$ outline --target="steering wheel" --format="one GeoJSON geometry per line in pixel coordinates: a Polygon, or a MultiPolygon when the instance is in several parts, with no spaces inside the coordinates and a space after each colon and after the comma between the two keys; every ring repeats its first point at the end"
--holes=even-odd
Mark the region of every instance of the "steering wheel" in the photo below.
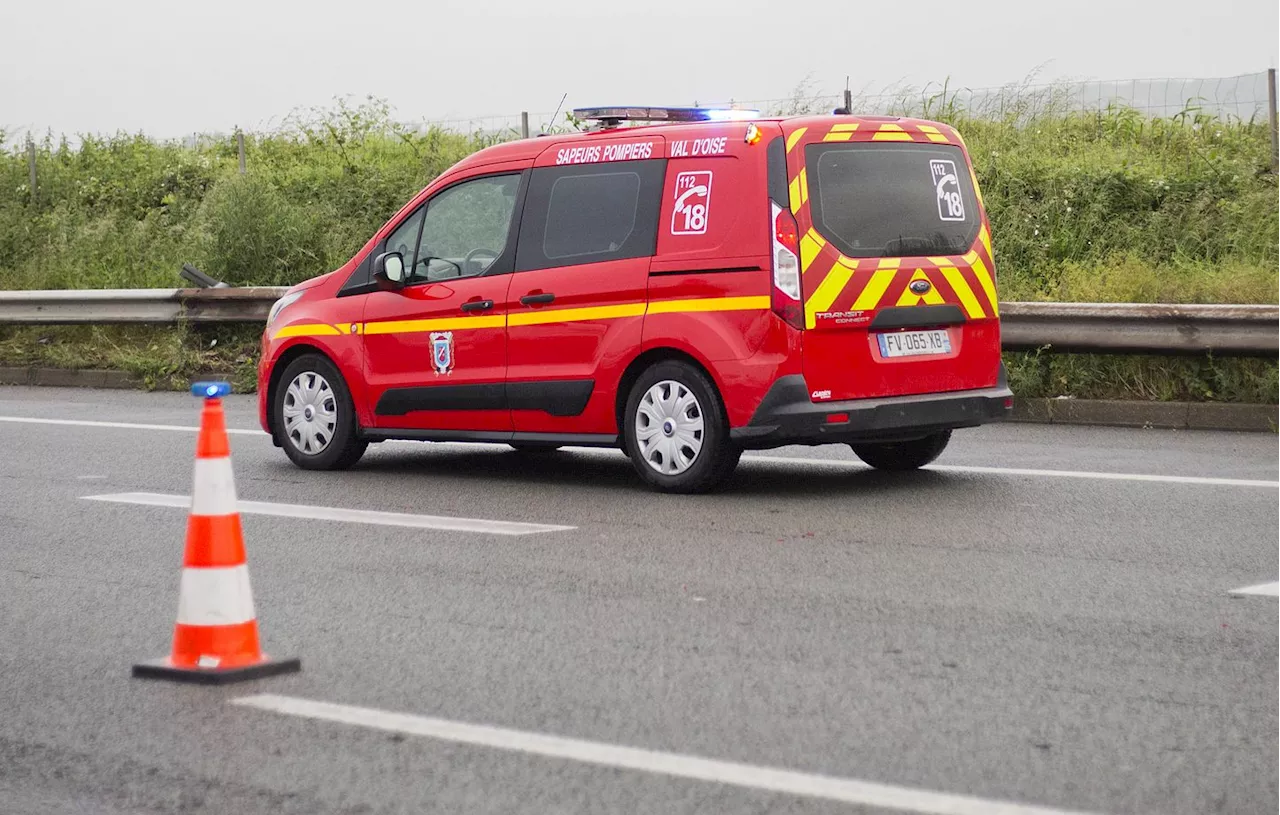
{"type": "Polygon", "coordinates": [[[481,248],[471,250],[465,257],[464,264],[470,273],[473,263],[476,267],[474,274],[481,274],[498,258],[499,253],[489,249],[481,248]],[[480,266],[476,259],[478,256],[488,256],[488,262],[480,266]]]}

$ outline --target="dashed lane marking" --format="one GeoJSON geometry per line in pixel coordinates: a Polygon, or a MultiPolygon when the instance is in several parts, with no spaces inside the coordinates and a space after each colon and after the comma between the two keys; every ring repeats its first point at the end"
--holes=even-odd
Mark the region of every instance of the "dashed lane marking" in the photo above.
{"type": "Polygon", "coordinates": [[[543,757],[784,794],[927,815],[1082,815],[1068,810],[946,793],[848,778],[842,778],[550,735],[271,694],[262,694],[232,699],[231,704],[288,715],[543,757]]]}
{"type": "MultiPolygon", "coordinates": [[[[574,526],[552,525],[442,516],[408,514],[389,512],[239,500],[235,504],[240,514],[259,515],[416,528],[508,535],[520,535],[575,530],[574,526]]],[[[192,500],[190,496],[136,492],[104,495],[85,496],[85,500],[190,509],[192,500]]]]}
{"type": "MultiPolygon", "coordinates": [[[[36,424],[101,428],[170,431],[187,432],[194,433],[200,429],[195,426],[115,422],[83,420],[54,419],[30,417],[0,416],[0,423],[36,424]]],[[[267,436],[264,432],[258,429],[254,430],[227,428],[227,434],[267,436]]]]}
{"type": "MultiPolygon", "coordinates": [[[[1039,477],[1148,482],[1197,485],[1267,488],[1280,488],[1280,482],[1263,480],[1153,474],[1122,473],[1044,469],[1011,468],[963,465],[931,465],[922,468],[926,471],[982,474],[1016,475],[1039,477]]],[[[858,467],[863,466],[848,460],[754,455],[743,458],[754,461],[770,461],[817,466],[825,465],[832,466],[858,467]]]]}
{"type": "Polygon", "coordinates": [[[1236,589],[1229,592],[1229,594],[1236,595],[1254,595],[1263,596],[1280,597],[1280,582],[1273,582],[1236,589]]]}

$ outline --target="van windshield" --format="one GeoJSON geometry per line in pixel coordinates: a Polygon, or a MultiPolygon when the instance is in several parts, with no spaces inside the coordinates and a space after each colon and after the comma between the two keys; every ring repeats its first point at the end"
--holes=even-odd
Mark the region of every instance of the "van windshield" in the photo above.
{"type": "Polygon", "coordinates": [[[813,222],[816,230],[849,257],[889,257],[963,254],[969,250],[981,225],[971,178],[962,151],[953,145],[867,143],[813,144],[806,148],[807,173],[813,222]]]}

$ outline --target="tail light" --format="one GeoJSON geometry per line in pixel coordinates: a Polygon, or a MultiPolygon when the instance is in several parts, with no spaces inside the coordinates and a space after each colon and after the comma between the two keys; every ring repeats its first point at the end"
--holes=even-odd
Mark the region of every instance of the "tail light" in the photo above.
{"type": "Polygon", "coordinates": [[[804,317],[801,299],[800,268],[798,253],[798,227],[792,214],[771,201],[772,224],[772,275],[771,308],[781,319],[800,331],[804,326],[804,317]]]}

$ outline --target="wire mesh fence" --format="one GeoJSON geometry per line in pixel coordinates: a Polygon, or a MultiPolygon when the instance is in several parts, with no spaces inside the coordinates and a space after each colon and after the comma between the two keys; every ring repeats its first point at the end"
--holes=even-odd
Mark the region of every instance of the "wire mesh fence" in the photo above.
{"type": "MultiPolygon", "coordinates": [[[[1139,79],[1080,82],[1035,83],[1031,82],[1013,83],[997,87],[970,88],[935,82],[918,87],[897,87],[873,93],[861,92],[852,93],[853,112],[874,115],[938,115],[942,113],[961,113],[969,117],[1002,119],[1011,116],[1033,116],[1046,113],[1099,111],[1111,108],[1129,108],[1152,118],[1170,118],[1185,113],[1206,115],[1229,121],[1265,121],[1273,105],[1268,88],[1267,71],[1230,77],[1139,79]]],[[[742,101],[741,106],[772,114],[814,113],[842,106],[843,94],[808,94],[802,89],[789,98],[742,101]]]]}

